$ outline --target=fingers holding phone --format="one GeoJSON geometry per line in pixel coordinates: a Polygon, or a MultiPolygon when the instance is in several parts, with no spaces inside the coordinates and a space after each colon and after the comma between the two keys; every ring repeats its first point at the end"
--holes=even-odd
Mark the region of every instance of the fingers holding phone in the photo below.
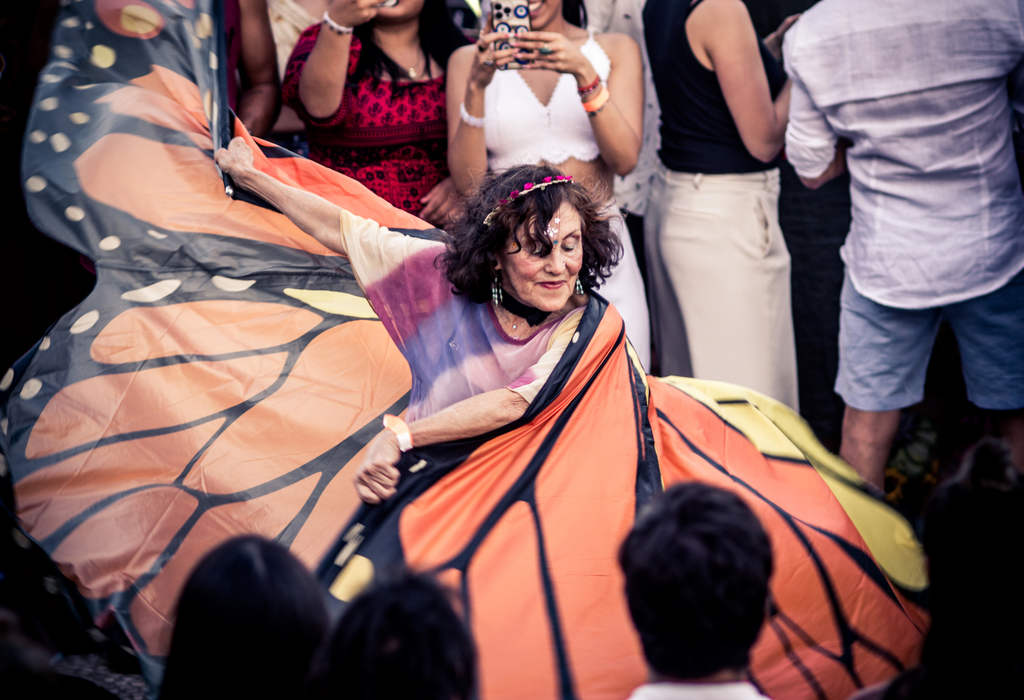
{"type": "Polygon", "coordinates": [[[476,44],[473,63],[470,70],[469,80],[481,89],[485,88],[492,80],[495,70],[503,68],[511,62],[515,61],[516,49],[509,45],[510,35],[504,32],[491,30],[480,35],[476,44]],[[503,45],[505,48],[495,48],[503,45]]]}
{"type": "MultiPolygon", "coordinates": [[[[529,32],[531,28],[529,5],[529,0],[494,0],[490,22],[494,31],[506,34],[512,39],[529,32]]],[[[529,60],[522,56],[516,56],[514,60],[504,64],[501,68],[523,68],[528,64],[529,60]]],[[[495,42],[494,47],[495,51],[501,51],[514,48],[514,43],[510,40],[495,42]]]]}
{"type": "Polygon", "coordinates": [[[511,43],[518,52],[520,59],[527,61],[523,68],[548,70],[575,75],[580,81],[597,74],[592,65],[583,54],[577,44],[561,33],[553,32],[536,32],[530,31],[521,33],[515,37],[511,43]]]}

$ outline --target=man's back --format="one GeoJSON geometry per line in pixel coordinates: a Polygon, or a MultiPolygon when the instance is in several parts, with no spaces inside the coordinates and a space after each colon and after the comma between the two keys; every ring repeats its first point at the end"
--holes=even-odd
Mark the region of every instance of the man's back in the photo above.
{"type": "Polygon", "coordinates": [[[1024,56],[1024,33],[1020,0],[935,0],[929,3],[885,0],[824,0],[803,16],[786,38],[786,65],[795,85],[787,154],[797,167],[815,162],[838,135],[853,142],[846,156],[852,179],[853,225],[842,254],[857,289],[877,302],[897,307],[916,308],[955,302],[997,289],[1024,266],[1024,203],[1011,142],[1012,112],[1006,82],[1024,56]],[[826,144],[822,137],[822,117],[833,140],[826,144]]]}

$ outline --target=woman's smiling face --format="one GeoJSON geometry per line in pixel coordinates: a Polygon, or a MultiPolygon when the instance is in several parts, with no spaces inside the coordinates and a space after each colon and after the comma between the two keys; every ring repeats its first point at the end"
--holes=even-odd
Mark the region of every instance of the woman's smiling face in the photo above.
{"type": "Polygon", "coordinates": [[[563,202],[554,216],[548,223],[547,231],[552,241],[552,248],[546,256],[530,249],[529,239],[521,234],[517,238],[526,241],[521,248],[516,238],[510,238],[504,250],[498,254],[497,267],[500,271],[504,290],[523,303],[544,311],[552,312],[563,310],[575,292],[576,281],[583,263],[583,245],[580,216],[570,204],[563,202]]]}
{"type": "Polygon", "coordinates": [[[531,29],[535,31],[540,30],[548,26],[551,22],[562,14],[562,0],[530,0],[529,7],[531,22],[531,29]]]}

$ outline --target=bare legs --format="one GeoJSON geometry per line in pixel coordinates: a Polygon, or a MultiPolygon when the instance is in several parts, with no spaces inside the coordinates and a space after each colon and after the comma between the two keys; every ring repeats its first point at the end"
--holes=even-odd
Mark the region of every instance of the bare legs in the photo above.
{"type": "Polygon", "coordinates": [[[861,410],[847,406],[844,414],[840,455],[849,464],[867,481],[880,489],[884,488],[884,471],[899,422],[900,410],[893,410],[876,412],[861,410]]]}
{"type": "MultiPolygon", "coordinates": [[[[844,414],[840,455],[849,464],[867,481],[880,489],[884,487],[884,472],[899,423],[900,411],[894,410],[877,412],[861,410],[847,406],[844,414]]],[[[1010,449],[1014,463],[1019,470],[1024,472],[1024,410],[999,412],[997,424],[1002,438],[1010,449]]]]}

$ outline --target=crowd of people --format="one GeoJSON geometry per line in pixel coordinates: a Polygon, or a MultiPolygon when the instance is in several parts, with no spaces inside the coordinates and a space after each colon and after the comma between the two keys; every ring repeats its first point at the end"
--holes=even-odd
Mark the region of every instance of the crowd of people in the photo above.
{"type": "MultiPolygon", "coordinates": [[[[237,185],[269,202],[322,245],[348,258],[360,286],[411,367],[412,385],[405,419],[390,416],[365,450],[355,487],[363,502],[378,504],[397,493],[401,455],[415,447],[479,437],[522,417],[577,336],[584,310],[604,297],[619,314],[640,363],[649,370],[743,384],[797,409],[798,395],[789,256],[778,220],[779,158],[785,157],[809,189],[850,173],[853,224],[842,254],[846,269],[840,308],[838,392],[846,404],[840,453],[868,483],[880,488],[901,410],[921,400],[928,359],[939,324],[947,321],[958,340],[969,399],[993,414],[1006,442],[986,441],[969,453],[957,475],[937,488],[923,523],[932,622],[920,665],[857,698],[932,698],[938,693],[994,695],[1024,682],[1024,656],[1000,641],[1024,622],[1004,548],[1022,533],[1024,508],[1024,199],[1012,141],[1017,118],[1024,115],[1024,22],[1020,0],[939,0],[931,6],[826,0],[761,40],[741,0],[541,1],[529,4],[530,30],[511,35],[496,18],[504,5],[494,1],[474,36],[455,24],[444,0],[234,0],[225,4],[232,106],[250,131],[350,176],[386,201],[445,230],[438,240],[403,235],[257,170],[250,145],[239,137],[215,154],[217,164],[237,185]]],[[[285,547],[254,535],[231,539],[202,558],[182,590],[161,698],[232,695],[471,698],[478,688],[476,651],[459,599],[426,573],[383,574],[332,622],[315,577],[285,547]]],[[[747,674],[751,648],[771,611],[772,546],[767,532],[741,497],[708,484],[673,485],[643,508],[618,552],[626,598],[650,675],[633,699],[763,697],[747,674]]]]}
{"type": "Polygon", "coordinates": [[[870,22],[826,2],[758,40],[749,12],[740,0],[698,0],[691,3],[549,0],[530,6],[530,31],[508,36],[487,5],[475,33],[455,24],[444,0],[404,0],[396,4],[357,0],[237,0],[242,29],[257,16],[265,27],[249,30],[246,54],[238,56],[238,114],[251,130],[354,178],[387,201],[444,229],[454,226],[485,175],[525,164],[548,164],[585,187],[623,249],[598,291],[622,313],[631,343],[648,371],[740,383],[798,409],[797,354],[793,322],[790,256],[779,223],[779,165],[785,157],[811,189],[847,172],[852,176],[853,222],[842,255],[846,270],[839,315],[839,367],[834,388],[846,404],[839,452],[868,482],[880,487],[902,409],[921,401],[930,351],[940,322],[948,322],[957,337],[970,401],[993,414],[1019,465],[1024,461],[1024,361],[1020,359],[1024,208],[1011,140],[1021,50],[1014,1],[986,9],[986,22],[1000,26],[998,52],[969,42],[976,20],[959,12],[929,27],[931,47],[961,38],[967,49],[940,75],[928,68],[900,71],[860,58],[897,55],[902,65],[927,66],[914,49],[889,47],[928,19],[915,12],[881,7],[870,22]],[[263,79],[274,55],[281,78],[281,100],[267,99],[263,79]],[[966,108],[927,113],[931,106],[947,97],[966,108]],[[961,135],[982,131],[992,136],[966,149],[961,135]]]}
{"type": "MultiPolygon", "coordinates": [[[[478,678],[475,645],[458,596],[428,574],[398,570],[381,575],[331,622],[324,593],[312,574],[284,546],[257,536],[234,537],[208,553],[191,573],[178,602],[176,624],[159,697],[163,700],[234,696],[258,698],[421,698],[425,700],[468,700],[476,696],[478,678]]],[[[754,700],[765,697],[747,674],[751,649],[773,608],[768,584],[774,568],[771,541],[751,509],[735,494],[703,483],[677,484],[647,504],[618,550],[626,600],[648,668],[648,681],[634,691],[630,700],[754,700]]],[[[888,682],[859,691],[856,700],[982,696],[1001,697],[1024,682],[1024,664],[1017,644],[1008,641],[1024,623],[1024,608],[1015,589],[1016,561],[1006,552],[1024,528],[1024,478],[1014,469],[1005,446],[989,437],[971,451],[954,477],[938,488],[924,518],[924,545],[929,560],[931,626],[920,663],[888,682]]],[[[110,697],[72,678],[54,676],[40,650],[21,638],[10,620],[0,619],[0,667],[10,688],[75,690],[84,697],[110,697]]]]}

